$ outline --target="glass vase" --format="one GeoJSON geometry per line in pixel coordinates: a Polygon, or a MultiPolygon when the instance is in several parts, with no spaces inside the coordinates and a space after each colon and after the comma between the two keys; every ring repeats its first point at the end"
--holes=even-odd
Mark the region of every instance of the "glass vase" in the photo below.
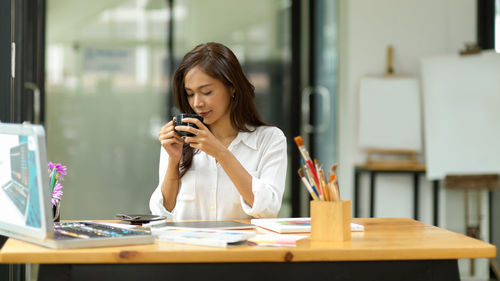
{"type": "Polygon", "coordinates": [[[60,220],[60,201],[59,201],[55,204],[57,205],[52,205],[52,209],[53,219],[54,222],[59,222],[60,220]]]}

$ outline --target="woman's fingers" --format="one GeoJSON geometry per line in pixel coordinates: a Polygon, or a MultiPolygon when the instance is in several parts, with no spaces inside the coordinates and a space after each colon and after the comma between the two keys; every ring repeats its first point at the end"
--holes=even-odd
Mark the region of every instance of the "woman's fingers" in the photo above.
{"type": "Polygon", "coordinates": [[[192,126],[175,126],[174,129],[178,131],[181,131],[188,132],[195,135],[199,135],[200,132],[206,130],[208,130],[206,126],[199,120],[196,118],[186,118],[182,119],[183,124],[184,123],[188,123],[196,125],[199,128],[196,128],[192,126]]]}
{"type": "Polygon", "coordinates": [[[169,132],[164,132],[159,134],[159,138],[158,138],[160,142],[167,139],[175,139],[179,141],[180,142],[182,142],[182,140],[179,136],[175,131],[167,131],[169,132]]]}
{"type": "Polygon", "coordinates": [[[205,129],[206,127],[199,119],[195,118],[185,118],[181,121],[183,122],[195,124],[197,127],[201,129],[205,129]]]}
{"type": "Polygon", "coordinates": [[[158,134],[158,138],[161,143],[165,143],[163,141],[170,138],[176,139],[177,141],[182,142],[182,140],[179,135],[175,132],[174,127],[174,123],[173,121],[169,121],[168,123],[163,126],[158,134]]]}
{"type": "Polygon", "coordinates": [[[190,126],[177,126],[176,125],[175,130],[180,131],[192,133],[195,136],[200,134],[201,130],[190,126]]]}

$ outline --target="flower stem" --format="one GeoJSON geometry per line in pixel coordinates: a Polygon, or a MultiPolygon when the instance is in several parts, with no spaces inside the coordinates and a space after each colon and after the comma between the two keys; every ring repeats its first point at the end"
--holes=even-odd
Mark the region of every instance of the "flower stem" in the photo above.
{"type": "Polygon", "coordinates": [[[52,171],[51,176],[51,182],[50,184],[51,192],[52,194],[55,184],[55,167],[52,171]]]}

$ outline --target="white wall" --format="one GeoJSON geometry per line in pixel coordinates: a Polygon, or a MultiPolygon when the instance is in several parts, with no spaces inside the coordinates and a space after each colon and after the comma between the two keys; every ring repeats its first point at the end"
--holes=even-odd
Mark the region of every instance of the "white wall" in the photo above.
{"type": "MultiPolygon", "coordinates": [[[[360,78],[366,75],[377,75],[384,74],[386,63],[386,47],[391,44],[394,48],[394,69],[397,74],[407,74],[420,77],[420,60],[426,56],[449,53],[455,53],[462,49],[465,42],[476,42],[476,0],[340,0],[340,25],[339,123],[339,175],[340,185],[347,191],[343,194],[353,195],[354,165],[365,161],[365,155],[358,145],[358,102],[360,78]]],[[[377,175],[376,187],[376,217],[413,217],[413,181],[411,176],[401,175],[377,175]]],[[[440,226],[454,231],[463,232],[463,193],[440,190],[440,226]]],[[[420,194],[420,220],[432,225],[432,184],[422,176],[420,194]]],[[[364,175],[360,181],[362,203],[360,217],[369,217],[368,200],[368,176],[364,175]]],[[[479,276],[486,276],[486,265],[479,269],[479,276]]],[[[467,275],[465,266],[461,265],[462,275],[467,275]]],[[[420,162],[425,163],[422,155],[420,162]]]]}

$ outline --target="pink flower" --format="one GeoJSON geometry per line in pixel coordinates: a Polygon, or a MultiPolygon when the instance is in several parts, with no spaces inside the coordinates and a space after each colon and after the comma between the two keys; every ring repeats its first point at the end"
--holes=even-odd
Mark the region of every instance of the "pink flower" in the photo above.
{"type": "Polygon", "coordinates": [[[67,175],[67,166],[63,166],[61,163],[57,163],[55,164],[51,162],[50,161],[48,165],[49,167],[49,172],[50,172],[55,169],[57,175],[56,178],[62,181],[63,179],[62,175],[67,175]]]}
{"type": "Polygon", "coordinates": [[[64,187],[58,182],[56,182],[55,185],[54,189],[52,193],[52,196],[51,201],[53,206],[54,206],[60,201],[63,194],[62,188],[64,187]]]}
{"type": "Polygon", "coordinates": [[[59,163],[55,163],[49,162],[48,166],[49,170],[49,173],[50,187],[52,191],[51,198],[51,202],[53,206],[56,206],[58,202],[60,202],[63,193],[62,189],[63,187],[60,183],[63,179],[62,175],[66,175],[67,173],[67,167],[59,163]]]}

